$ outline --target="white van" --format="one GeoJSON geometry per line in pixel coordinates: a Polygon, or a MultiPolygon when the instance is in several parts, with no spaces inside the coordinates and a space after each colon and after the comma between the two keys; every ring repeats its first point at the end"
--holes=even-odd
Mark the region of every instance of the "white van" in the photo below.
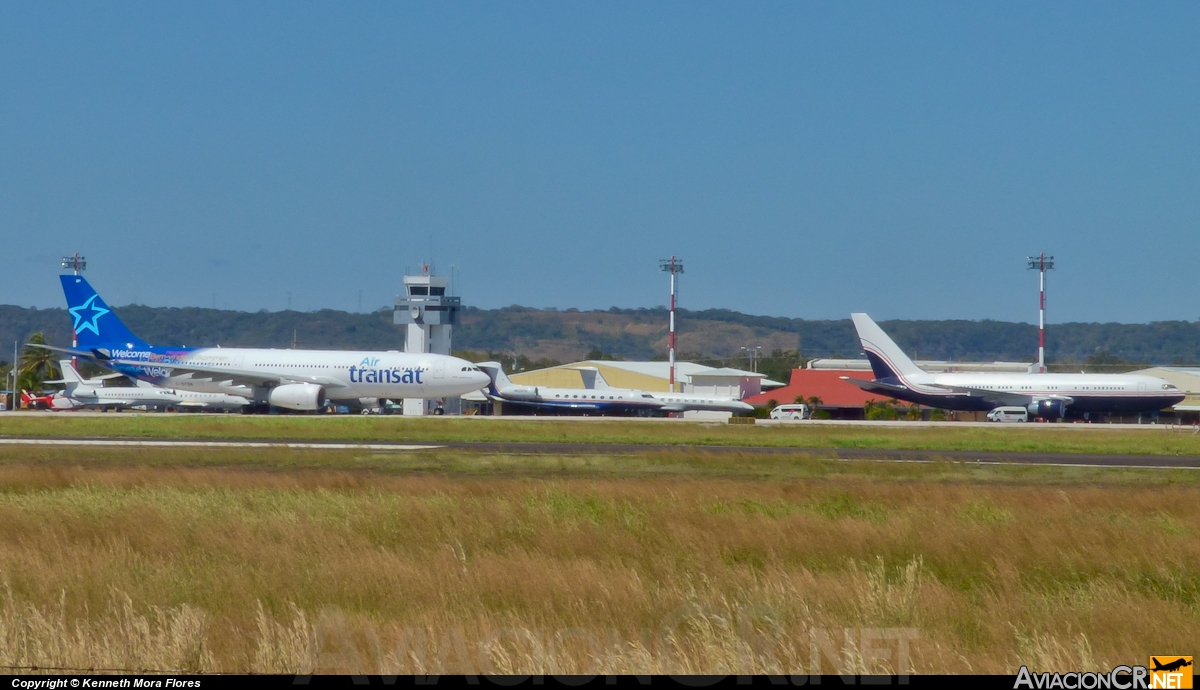
{"type": "Polygon", "coordinates": [[[1028,410],[1024,407],[1013,407],[999,407],[992,410],[987,414],[987,420],[991,422],[1028,422],[1028,410]]]}
{"type": "Polygon", "coordinates": [[[770,413],[770,419],[777,420],[798,420],[809,419],[811,416],[809,406],[805,404],[785,404],[776,406],[770,413]]]}

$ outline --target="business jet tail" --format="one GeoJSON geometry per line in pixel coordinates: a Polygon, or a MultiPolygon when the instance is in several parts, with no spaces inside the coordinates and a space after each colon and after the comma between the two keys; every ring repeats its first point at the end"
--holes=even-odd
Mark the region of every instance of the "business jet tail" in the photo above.
{"type": "Polygon", "coordinates": [[[504,372],[501,363],[489,361],[476,364],[478,368],[488,375],[491,380],[488,386],[488,393],[494,396],[499,395],[502,390],[512,387],[513,385],[504,372]]]}
{"type": "Polygon", "coordinates": [[[575,369],[580,372],[585,388],[590,389],[602,390],[611,388],[599,370],[594,367],[576,367],[575,369]]]}
{"type": "Polygon", "coordinates": [[[853,313],[851,316],[862,346],[868,357],[876,380],[889,381],[901,381],[907,378],[923,378],[925,374],[866,313],[853,313]]]}

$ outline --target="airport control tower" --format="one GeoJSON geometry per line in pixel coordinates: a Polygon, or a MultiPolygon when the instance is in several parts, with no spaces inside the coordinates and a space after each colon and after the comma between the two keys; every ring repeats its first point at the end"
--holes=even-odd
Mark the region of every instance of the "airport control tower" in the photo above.
{"type": "MultiPolygon", "coordinates": [[[[431,353],[449,355],[451,351],[452,333],[453,326],[458,323],[460,297],[446,295],[449,277],[431,275],[427,265],[421,275],[404,276],[405,294],[396,297],[393,322],[406,327],[404,351],[408,353],[431,353]]],[[[404,399],[403,406],[403,415],[420,415],[433,413],[439,405],[438,400],[404,399]]],[[[441,401],[441,406],[447,414],[458,414],[461,410],[461,401],[458,397],[441,401]]]]}

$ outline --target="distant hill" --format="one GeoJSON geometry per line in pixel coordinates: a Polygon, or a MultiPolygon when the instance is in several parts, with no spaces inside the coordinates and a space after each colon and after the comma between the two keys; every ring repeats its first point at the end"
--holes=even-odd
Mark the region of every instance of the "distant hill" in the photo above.
{"type": "MultiPolygon", "coordinates": [[[[667,342],[667,313],[665,309],[611,309],[606,311],[542,310],[514,306],[490,310],[466,307],[454,341],[455,349],[518,354],[533,359],[570,361],[601,353],[627,359],[665,358],[667,342]]],[[[157,308],[129,305],[115,309],[130,328],[151,343],[175,345],[204,346],[291,347],[294,335],[301,348],[399,349],[403,342],[403,329],[392,324],[390,309],[366,314],[329,310],[249,313],[198,308],[157,308]]],[[[805,357],[856,357],[860,351],[850,320],[809,320],[747,315],[727,310],[679,311],[679,350],[682,357],[737,362],[743,348],[761,346],[764,354],[777,350],[797,350],[805,357]]],[[[1048,358],[1062,362],[1113,361],[1162,364],[1200,362],[1200,323],[1178,321],[1143,324],[1056,323],[1048,327],[1048,358]]],[[[1033,325],[992,321],[885,321],[880,325],[915,358],[978,361],[1006,360],[1031,361],[1035,357],[1036,329],[1033,325]]],[[[70,344],[70,321],[65,309],[31,309],[0,305],[0,360],[9,361],[13,340],[24,341],[32,332],[43,331],[51,344],[70,344]]]]}

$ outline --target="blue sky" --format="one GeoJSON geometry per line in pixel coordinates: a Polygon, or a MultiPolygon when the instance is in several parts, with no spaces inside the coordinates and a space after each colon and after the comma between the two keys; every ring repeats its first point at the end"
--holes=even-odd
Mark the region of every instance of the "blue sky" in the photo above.
{"type": "Polygon", "coordinates": [[[464,302],[480,306],[631,307],[665,304],[667,283],[656,261],[675,253],[685,260],[680,305],[809,318],[840,318],[861,309],[879,318],[1036,319],[1036,276],[1024,269],[1024,256],[1046,250],[1059,260],[1050,280],[1050,321],[1142,321],[1200,318],[1192,290],[1200,249],[1200,5],[1192,3],[209,3],[4,3],[0,17],[0,303],[61,307],[56,274],[59,257],[77,250],[89,257],[89,278],[112,304],[283,309],[351,308],[389,305],[404,272],[431,258],[442,272],[455,265],[464,302]]]}

